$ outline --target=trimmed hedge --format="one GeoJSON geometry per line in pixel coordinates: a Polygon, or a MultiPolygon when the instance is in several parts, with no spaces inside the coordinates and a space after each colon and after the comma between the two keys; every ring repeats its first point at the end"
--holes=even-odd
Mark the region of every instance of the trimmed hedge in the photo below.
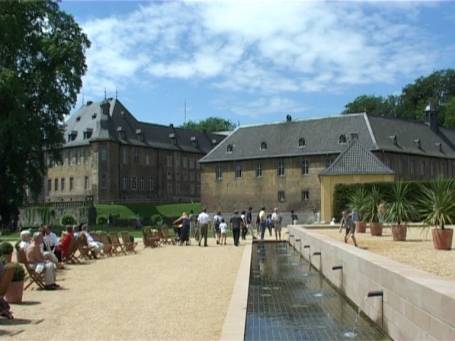
{"type": "MultiPolygon", "coordinates": [[[[369,194],[373,186],[378,186],[377,187],[383,196],[385,202],[388,202],[392,191],[393,186],[393,182],[376,182],[372,183],[367,183],[345,184],[337,184],[335,187],[333,199],[333,214],[338,222],[341,218],[341,211],[348,209],[349,201],[349,196],[356,190],[360,188],[364,188],[369,194]]],[[[414,200],[416,195],[418,195],[420,186],[425,185],[429,185],[431,182],[419,181],[410,181],[405,183],[409,184],[410,188],[410,200],[414,200]]]]}

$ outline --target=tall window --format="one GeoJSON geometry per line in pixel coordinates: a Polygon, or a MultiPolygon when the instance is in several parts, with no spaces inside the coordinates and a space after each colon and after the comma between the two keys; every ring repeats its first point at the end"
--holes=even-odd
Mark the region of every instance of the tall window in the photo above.
{"type": "Polygon", "coordinates": [[[145,190],[145,184],[144,177],[140,177],[140,190],[143,191],[145,190]]]}
{"type": "Polygon", "coordinates": [[[58,178],[55,178],[54,181],[54,191],[58,191],[58,178]]]}
{"type": "Polygon", "coordinates": [[[64,191],[65,189],[65,178],[61,178],[61,180],[60,185],[61,183],[60,188],[61,186],[61,191],[64,191]]]}
{"type": "Polygon", "coordinates": [[[284,176],[285,174],[285,170],[284,161],[283,159],[279,159],[278,161],[277,174],[279,176],[284,176]]]}
{"type": "Polygon", "coordinates": [[[150,163],[150,156],[148,152],[146,152],[145,157],[145,161],[146,165],[149,165],[150,163]]]}
{"type": "Polygon", "coordinates": [[[89,178],[90,177],[86,176],[84,178],[84,190],[88,190],[89,184],[89,178]]]}
{"type": "Polygon", "coordinates": [[[242,176],[242,168],[240,164],[238,164],[237,166],[236,164],[235,173],[235,178],[241,178],[242,176]]]}
{"type": "MultiPolygon", "coordinates": [[[[215,168],[216,178],[216,180],[222,180],[223,175],[222,173],[222,169],[221,165],[217,165],[215,168]]],[[[195,174],[193,173],[192,173],[190,174],[195,174]]]]}
{"type": "Polygon", "coordinates": [[[123,178],[122,185],[122,190],[126,191],[128,188],[128,177],[124,176],[123,178]]]}
{"type": "Polygon", "coordinates": [[[309,174],[309,161],[305,159],[303,160],[302,161],[302,174],[305,175],[309,174]]]}
{"type": "Polygon", "coordinates": [[[309,190],[303,190],[301,194],[302,196],[302,201],[308,201],[310,197],[309,196],[309,190]]]}
{"type": "Polygon", "coordinates": [[[139,148],[135,148],[134,151],[134,162],[138,163],[139,161],[139,148]]]}
{"type": "Polygon", "coordinates": [[[69,182],[69,191],[72,191],[73,190],[74,182],[74,178],[72,177],[70,177],[69,182]]]}
{"type": "Polygon", "coordinates": [[[151,176],[149,176],[148,179],[148,188],[150,192],[152,192],[154,188],[153,184],[153,180],[151,176]]]}
{"type": "Polygon", "coordinates": [[[123,147],[122,150],[122,162],[123,164],[127,164],[128,158],[127,151],[126,147],[123,147]]]}
{"type": "Polygon", "coordinates": [[[285,191],[278,191],[278,201],[281,202],[285,202],[285,191]]]}
{"type": "Polygon", "coordinates": [[[48,179],[47,187],[48,191],[48,193],[51,192],[52,188],[52,180],[50,179],[48,179]]]}
{"type": "Polygon", "coordinates": [[[261,162],[258,162],[256,166],[256,177],[262,177],[262,166],[261,162]]]}
{"type": "Polygon", "coordinates": [[[107,159],[107,152],[105,148],[103,148],[105,147],[101,148],[101,159],[102,161],[106,161],[107,159]]]}
{"type": "Polygon", "coordinates": [[[132,177],[131,180],[131,188],[132,190],[136,190],[137,188],[137,179],[136,177],[132,177]]]}
{"type": "Polygon", "coordinates": [[[107,178],[106,174],[102,174],[101,177],[101,187],[102,189],[106,189],[107,187],[107,178]]]}

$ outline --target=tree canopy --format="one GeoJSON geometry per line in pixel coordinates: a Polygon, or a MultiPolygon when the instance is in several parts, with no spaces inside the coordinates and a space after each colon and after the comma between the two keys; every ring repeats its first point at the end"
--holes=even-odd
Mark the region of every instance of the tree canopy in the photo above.
{"type": "Polygon", "coordinates": [[[8,221],[11,208],[22,204],[27,188],[35,197],[42,189],[42,180],[46,170],[43,154],[48,151],[53,159],[60,160],[59,150],[63,142],[63,120],[75,103],[82,84],[81,78],[86,70],[85,51],[91,44],[73,17],[60,10],[57,2],[48,1],[1,1],[0,6],[0,182],[0,212],[3,222],[8,221]]]}
{"type": "Polygon", "coordinates": [[[405,86],[400,95],[391,95],[387,97],[368,95],[363,95],[358,97],[351,102],[345,105],[344,113],[366,112],[373,115],[418,120],[424,120],[424,110],[427,104],[431,103],[436,106],[439,113],[439,122],[443,127],[455,128],[455,69],[449,69],[436,71],[427,76],[418,78],[412,83],[405,86]]]}
{"type": "Polygon", "coordinates": [[[196,130],[200,131],[213,132],[228,131],[232,130],[236,128],[236,124],[229,120],[217,117],[208,117],[207,119],[201,120],[197,122],[191,120],[183,124],[182,127],[196,130]]]}

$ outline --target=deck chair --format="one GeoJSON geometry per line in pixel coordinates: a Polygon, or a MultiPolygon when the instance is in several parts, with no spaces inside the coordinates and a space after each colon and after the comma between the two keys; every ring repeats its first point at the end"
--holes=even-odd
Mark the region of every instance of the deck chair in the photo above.
{"type": "Polygon", "coordinates": [[[133,237],[131,236],[126,232],[121,232],[121,237],[126,251],[128,252],[132,252],[136,253],[135,247],[137,246],[137,243],[135,242],[133,237]]]}
{"type": "Polygon", "coordinates": [[[159,231],[160,237],[162,241],[164,244],[168,244],[175,245],[175,239],[170,236],[167,228],[161,228],[159,231]]]}
{"type": "Polygon", "coordinates": [[[106,233],[99,233],[100,241],[103,245],[103,254],[105,255],[112,256],[113,251],[112,248],[112,243],[110,239],[106,233]]]}
{"type": "Polygon", "coordinates": [[[110,235],[109,234],[112,244],[112,246],[114,253],[120,253],[127,254],[126,250],[125,252],[125,247],[121,244],[117,233],[113,232],[111,232],[110,235]]]}
{"type": "Polygon", "coordinates": [[[80,259],[76,256],[76,252],[78,251],[79,243],[79,239],[73,237],[71,240],[69,248],[69,252],[68,255],[66,255],[64,259],[65,263],[71,263],[75,264],[77,263],[81,263],[80,259]]]}
{"type": "Polygon", "coordinates": [[[34,283],[36,283],[41,289],[45,289],[44,273],[45,272],[41,273],[36,272],[32,266],[31,266],[26,257],[25,251],[21,249],[17,249],[17,256],[18,262],[23,264],[27,272],[28,276],[26,280],[23,282],[27,282],[29,283],[25,284],[24,289],[25,290],[29,287],[34,283]]]}
{"type": "Polygon", "coordinates": [[[84,233],[81,233],[78,238],[78,249],[80,256],[84,259],[89,260],[95,258],[94,253],[94,248],[93,248],[88,245],[87,238],[84,233]]]}

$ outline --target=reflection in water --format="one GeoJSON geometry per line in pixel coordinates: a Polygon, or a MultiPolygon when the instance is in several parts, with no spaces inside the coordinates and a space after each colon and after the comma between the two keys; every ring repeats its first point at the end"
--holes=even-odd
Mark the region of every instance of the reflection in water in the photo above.
{"type": "Polygon", "coordinates": [[[254,243],[253,248],[245,336],[245,340],[345,340],[349,339],[362,340],[383,340],[387,339],[377,327],[362,317],[358,319],[355,331],[352,330],[357,311],[315,270],[309,271],[310,267],[309,263],[301,259],[300,255],[290,248],[284,243],[254,243]]]}

